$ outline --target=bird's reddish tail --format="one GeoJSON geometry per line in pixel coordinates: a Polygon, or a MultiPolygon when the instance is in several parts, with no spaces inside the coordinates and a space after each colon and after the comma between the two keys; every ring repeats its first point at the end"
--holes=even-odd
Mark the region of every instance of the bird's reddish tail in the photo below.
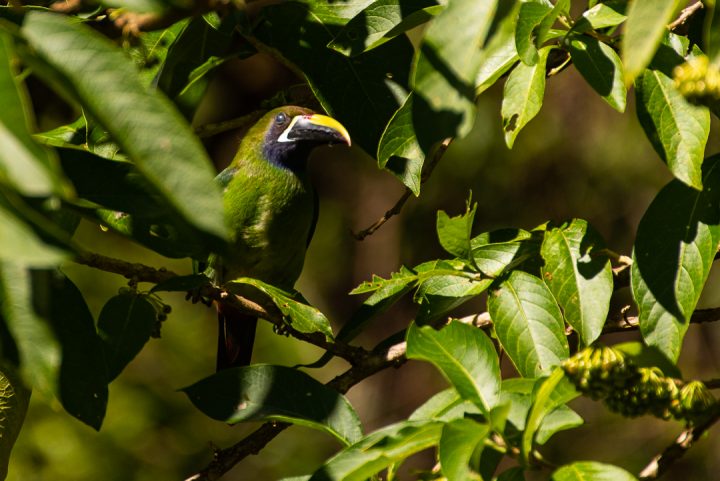
{"type": "Polygon", "coordinates": [[[250,365],[257,323],[257,317],[249,316],[226,304],[218,303],[218,329],[217,371],[233,367],[245,366],[250,365]]]}

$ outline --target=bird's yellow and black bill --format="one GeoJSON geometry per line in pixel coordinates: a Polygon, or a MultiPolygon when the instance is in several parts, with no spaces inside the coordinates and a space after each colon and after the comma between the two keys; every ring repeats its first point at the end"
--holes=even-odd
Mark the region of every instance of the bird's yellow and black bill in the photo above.
{"type": "Polygon", "coordinates": [[[331,117],[319,114],[314,114],[310,115],[299,115],[294,117],[288,127],[279,137],[277,142],[309,141],[313,141],[333,143],[343,143],[351,146],[351,138],[346,128],[339,122],[331,117]]]}

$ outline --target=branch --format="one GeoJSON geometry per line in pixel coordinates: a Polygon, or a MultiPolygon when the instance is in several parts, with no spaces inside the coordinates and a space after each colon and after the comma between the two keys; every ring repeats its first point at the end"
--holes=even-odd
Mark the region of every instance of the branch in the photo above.
{"type": "Polygon", "coordinates": [[[714,413],[704,422],[694,427],[685,429],[676,439],[673,443],[666,448],[663,452],[655,456],[645,468],[640,472],[639,477],[642,480],[649,480],[658,478],[667,471],[670,466],[684,455],[707,430],[720,420],[720,409],[716,409],[714,413]]]}
{"type": "MultiPolygon", "coordinates": [[[[283,316],[273,303],[266,301],[261,303],[250,299],[230,293],[224,289],[208,283],[197,290],[200,296],[216,301],[228,303],[245,314],[251,315],[266,320],[279,327],[281,331],[290,335],[295,338],[314,345],[356,365],[370,355],[367,350],[337,341],[329,340],[322,333],[304,333],[297,330],[286,322],[283,316]]],[[[179,275],[164,268],[155,268],[138,263],[132,263],[94,253],[84,252],[75,257],[75,262],[104,271],[122,275],[134,282],[146,282],[158,284],[179,275]]]]}
{"type": "MultiPolygon", "coordinates": [[[[189,477],[186,481],[212,481],[216,480],[226,473],[242,460],[252,454],[256,454],[265,447],[268,443],[290,425],[286,423],[268,422],[236,444],[224,449],[217,450],[214,454],[213,459],[205,469],[189,477]]],[[[341,393],[345,393],[353,386],[374,374],[380,371],[393,366],[399,366],[406,361],[406,345],[404,341],[379,351],[375,351],[358,364],[325,384],[341,393]]]]}
{"type": "Polygon", "coordinates": [[[82,252],[74,258],[74,262],[108,272],[122,275],[128,279],[138,282],[161,283],[179,275],[164,268],[155,268],[138,263],[133,263],[89,252],[82,252]]]}
{"type": "MultiPolygon", "coordinates": [[[[361,241],[371,235],[391,218],[400,213],[404,205],[413,193],[412,190],[406,187],[405,192],[390,210],[386,211],[384,215],[370,226],[356,233],[351,234],[359,241],[361,241]]],[[[446,151],[453,140],[452,138],[447,138],[441,142],[431,159],[421,177],[421,184],[427,181],[435,167],[446,151]]]]}
{"type": "Polygon", "coordinates": [[[702,1],[698,1],[693,4],[683,9],[677,19],[668,25],[668,30],[673,31],[684,25],[695,13],[704,8],[702,1]]]}

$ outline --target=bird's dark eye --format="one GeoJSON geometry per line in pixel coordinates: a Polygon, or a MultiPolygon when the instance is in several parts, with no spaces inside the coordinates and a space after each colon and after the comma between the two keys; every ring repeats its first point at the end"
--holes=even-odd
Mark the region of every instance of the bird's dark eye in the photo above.
{"type": "Polygon", "coordinates": [[[276,115],[275,120],[276,124],[277,124],[281,125],[286,123],[288,118],[287,119],[287,115],[281,112],[276,115]]]}

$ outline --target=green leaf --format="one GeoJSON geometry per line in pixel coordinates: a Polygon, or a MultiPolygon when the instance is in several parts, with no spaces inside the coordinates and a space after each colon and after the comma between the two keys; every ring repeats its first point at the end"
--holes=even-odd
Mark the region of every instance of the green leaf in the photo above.
{"type": "Polygon", "coordinates": [[[542,48],[539,52],[539,58],[532,67],[520,62],[512,71],[505,82],[501,111],[503,122],[503,129],[507,146],[511,149],[519,132],[540,110],[543,100],[545,88],[545,68],[548,55],[552,47],[548,46],[542,48]]]}
{"type": "Polygon", "coordinates": [[[610,300],[613,290],[613,279],[610,261],[600,252],[604,247],[604,243],[600,235],[585,220],[574,219],[569,224],[546,231],[541,251],[545,264],[543,268],[543,279],[562,309],[565,320],[578,332],[583,345],[588,346],[600,336],[608,314],[610,300]]]}
{"type": "Polygon", "coordinates": [[[130,43],[124,47],[126,51],[133,60],[139,71],[139,76],[143,84],[148,86],[154,85],[157,79],[157,75],[164,63],[167,57],[169,48],[175,41],[180,32],[186,27],[189,20],[185,19],[176,22],[164,30],[157,30],[140,33],[135,42],[130,43]]]}
{"type": "MultiPolygon", "coordinates": [[[[512,378],[503,380],[499,404],[508,403],[510,407],[508,419],[519,432],[524,431],[528,414],[531,408],[533,400],[532,395],[536,384],[544,382],[523,378],[512,378]]],[[[560,404],[548,412],[541,421],[536,434],[536,443],[543,445],[557,432],[577,427],[583,424],[583,419],[571,409],[564,404],[560,404]]]]}
{"type": "Polygon", "coordinates": [[[540,427],[544,419],[548,414],[559,406],[566,403],[575,398],[579,395],[572,384],[565,377],[564,373],[561,368],[556,368],[547,378],[541,379],[533,394],[533,403],[527,418],[524,431],[522,435],[521,448],[521,458],[527,463],[540,427]]]}
{"type": "Polygon", "coordinates": [[[377,0],[368,6],[349,21],[327,46],[347,56],[354,56],[372,49],[405,32],[432,19],[443,7],[434,0],[377,0]]]}
{"type": "Polygon", "coordinates": [[[482,424],[468,418],[469,419],[457,419],[449,422],[443,426],[438,452],[442,472],[448,481],[466,481],[480,478],[477,474],[472,472],[468,465],[476,447],[489,435],[490,427],[486,424],[482,424]]]}
{"type": "Polygon", "coordinates": [[[551,481],[637,481],[637,478],[628,472],[616,466],[592,461],[579,461],[561,467],[552,474],[551,481]]]}
{"type": "Polygon", "coordinates": [[[99,429],[105,414],[108,396],[106,368],[100,340],[96,333],[93,318],[80,292],[74,284],[58,271],[40,270],[28,271],[17,265],[3,263],[0,273],[0,298],[2,302],[2,312],[10,332],[18,344],[22,374],[28,385],[45,394],[54,394],[68,413],[95,429],[99,429]]]}
{"type": "Polygon", "coordinates": [[[656,346],[650,346],[638,341],[636,342],[627,342],[612,345],[613,349],[619,350],[625,355],[625,359],[630,360],[636,367],[655,367],[660,369],[664,375],[670,377],[678,379],[682,379],[683,377],[679,368],[664,354],[656,346]]]}
{"type": "Polygon", "coordinates": [[[705,18],[705,22],[703,34],[703,38],[706,52],[710,60],[710,63],[716,66],[720,66],[720,9],[716,0],[710,0],[703,3],[706,9],[705,18]]]}
{"type": "Polygon", "coordinates": [[[380,138],[387,124],[407,94],[410,65],[413,55],[413,48],[406,36],[399,36],[372,50],[351,58],[325,47],[344,24],[371,2],[288,2],[263,8],[263,20],[253,32],[252,40],[270,48],[272,52],[280,55],[303,73],[324,109],[343,124],[352,134],[355,143],[371,154],[376,152],[380,138]]]}
{"type": "Polygon", "coordinates": [[[648,138],[663,161],[668,165],[674,176],[695,189],[702,190],[701,173],[701,166],[710,128],[710,114],[706,107],[691,104],[676,90],[672,77],[659,69],[649,68],[640,75],[636,82],[637,116],[648,138]]]}
{"type": "Polygon", "coordinates": [[[51,267],[57,265],[69,255],[61,249],[45,243],[25,221],[18,218],[18,213],[4,202],[3,194],[0,194],[0,239],[0,261],[5,261],[17,263],[30,267],[51,267]]]}
{"type": "Polygon", "coordinates": [[[520,59],[526,66],[534,66],[539,60],[539,54],[536,45],[536,30],[540,25],[548,14],[554,9],[545,2],[539,2],[529,1],[521,4],[518,15],[515,31],[515,45],[520,59]]]}
{"type": "Polygon", "coordinates": [[[672,361],[677,360],[690,317],[698,301],[720,243],[720,156],[716,155],[705,160],[703,164],[705,189],[699,192],[674,179],[661,190],[651,204],[639,224],[633,254],[631,281],[633,295],[638,305],[641,332],[647,343],[656,346],[672,361]]]}
{"type": "MultiPolygon", "coordinates": [[[[193,115],[206,90],[209,80],[206,76],[210,71],[223,63],[223,58],[228,54],[236,21],[234,15],[227,15],[221,22],[216,13],[193,17],[177,34],[173,42],[169,47],[164,61],[159,71],[156,86],[175,102],[188,119],[192,120],[193,115]]],[[[243,53],[238,49],[237,54],[243,53]]]]}
{"type": "Polygon", "coordinates": [[[434,118],[424,117],[423,122],[432,122],[436,131],[432,136],[432,143],[448,137],[463,137],[468,134],[474,122],[476,114],[475,103],[475,82],[480,66],[481,57],[479,48],[483,45],[495,12],[497,0],[487,0],[480,2],[473,0],[453,0],[445,8],[432,22],[426,32],[422,42],[413,77],[413,86],[418,99],[423,100],[434,118]]]}
{"type": "Polygon", "coordinates": [[[486,414],[497,404],[500,387],[500,376],[498,356],[490,340],[480,329],[454,321],[438,331],[428,326],[422,328],[412,323],[407,333],[407,358],[425,360],[435,365],[451,383],[464,399],[471,401],[486,414]]]}
{"type": "Polygon", "coordinates": [[[611,47],[595,38],[583,35],[573,35],[568,39],[567,43],[573,64],[585,79],[593,88],[611,107],[620,112],[625,112],[627,92],[623,78],[621,60],[611,47]]]}
{"type": "Polygon", "coordinates": [[[475,213],[477,209],[477,203],[470,207],[471,200],[468,200],[468,204],[465,213],[451,218],[442,210],[437,212],[436,227],[439,241],[442,247],[449,253],[459,258],[468,259],[471,250],[470,239],[475,213]]]}
{"type": "Polygon", "coordinates": [[[455,388],[450,387],[437,393],[416,409],[408,418],[409,421],[435,420],[448,422],[457,419],[464,418],[467,413],[476,414],[481,414],[480,410],[472,403],[462,398],[455,388]]]}
{"type": "Polygon", "coordinates": [[[420,194],[422,170],[425,154],[417,139],[413,118],[413,100],[414,94],[411,93],[405,100],[401,107],[394,113],[383,132],[378,145],[377,156],[379,166],[388,170],[392,173],[417,196],[420,194]]]}
{"type": "Polygon", "coordinates": [[[95,214],[103,224],[168,257],[189,257],[200,258],[207,257],[208,251],[204,236],[198,234],[144,178],[133,163],[120,160],[110,160],[78,148],[59,148],[58,151],[64,172],[73,184],[79,198],[93,203],[108,210],[98,209],[95,214]]]}
{"type": "Polygon", "coordinates": [[[420,284],[414,296],[414,301],[420,305],[416,319],[417,323],[422,325],[438,319],[442,316],[485,291],[492,284],[492,279],[482,279],[476,274],[470,274],[470,278],[467,273],[457,272],[457,273],[422,275],[425,279],[420,284]]]}
{"type": "Polygon", "coordinates": [[[225,287],[231,292],[236,293],[243,293],[241,285],[250,285],[267,295],[281,312],[288,324],[298,331],[304,333],[310,333],[319,332],[325,335],[327,339],[333,339],[333,334],[332,329],[328,320],[320,311],[304,302],[301,302],[295,299],[301,297],[297,294],[292,294],[256,279],[242,277],[227,283],[225,287]]]}
{"type": "Polygon", "coordinates": [[[480,67],[475,81],[476,87],[475,92],[477,96],[491,86],[519,60],[515,42],[515,30],[518,11],[522,3],[515,1],[509,9],[502,2],[498,5],[498,16],[505,6],[505,15],[499,22],[497,27],[480,53],[480,67]]]}
{"type": "Polygon", "coordinates": [[[30,127],[33,121],[29,99],[23,85],[17,78],[14,66],[15,62],[12,41],[9,35],[0,31],[0,102],[3,106],[0,112],[0,183],[8,184],[26,196],[46,196],[60,191],[60,183],[56,160],[51,152],[38,145],[32,137],[30,127]]]}
{"type": "Polygon", "coordinates": [[[614,2],[599,3],[582,13],[582,20],[586,21],[591,28],[596,30],[599,29],[617,26],[625,21],[627,17],[624,13],[626,3],[622,0],[614,2]]]}
{"type": "Polygon", "coordinates": [[[24,22],[22,33],[36,54],[52,68],[73,90],[67,93],[77,100],[90,115],[102,124],[134,162],[144,177],[182,217],[200,230],[223,240],[226,234],[220,191],[213,181],[214,172],[204,149],[189,127],[166,99],[149,91],[140,81],[135,70],[122,51],[88,27],[74,22],[62,16],[39,12],[29,12],[24,22]]]}
{"type": "Polygon", "coordinates": [[[6,479],[12,449],[23,425],[29,402],[31,392],[23,384],[15,367],[4,359],[0,365],[0,480],[6,479]]]}
{"type": "Polygon", "coordinates": [[[425,422],[402,422],[388,426],[369,435],[354,445],[347,448],[335,455],[313,474],[309,481],[365,481],[382,470],[418,452],[436,445],[439,441],[443,423],[423,421],[425,422]]]}
{"type": "Polygon", "coordinates": [[[199,410],[211,418],[231,424],[239,422],[277,420],[319,429],[329,433],[345,444],[351,444],[362,437],[362,428],[357,414],[345,397],[334,390],[325,386],[304,372],[289,367],[257,364],[222,370],[182,390],[199,410]]]}
{"type": "Polygon", "coordinates": [[[629,3],[627,14],[627,20],[621,46],[622,57],[625,68],[625,83],[629,85],[640,75],[650,62],[657,49],[666,30],[666,26],[671,22],[674,13],[681,4],[680,0],[656,0],[652,1],[634,0],[629,3]]]}
{"type": "Polygon", "coordinates": [[[108,383],[116,378],[128,364],[137,355],[153,333],[158,322],[156,309],[145,295],[134,293],[126,293],[115,296],[107,301],[100,313],[97,325],[108,370],[108,383]]]}
{"type": "Polygon", "coordinates": [[[530,232],[519,229],[501,229],[478,235],[471,240],[471,253],[474,263],[483,274],[492,277],[497,277],[510,268],[540,254],[539,242],[535,242],[530,232]]]}
{"type": "Polygon", "coordinates": [[[525,377],[535,377],[548,372],[569,356],[569,351],[561,312],[552,293],[541,279],[521,271],[513,271],[510,276],[488,295],[488,310],[493,321],[495,331],[500,342],[520,374],[525,377]]]}

